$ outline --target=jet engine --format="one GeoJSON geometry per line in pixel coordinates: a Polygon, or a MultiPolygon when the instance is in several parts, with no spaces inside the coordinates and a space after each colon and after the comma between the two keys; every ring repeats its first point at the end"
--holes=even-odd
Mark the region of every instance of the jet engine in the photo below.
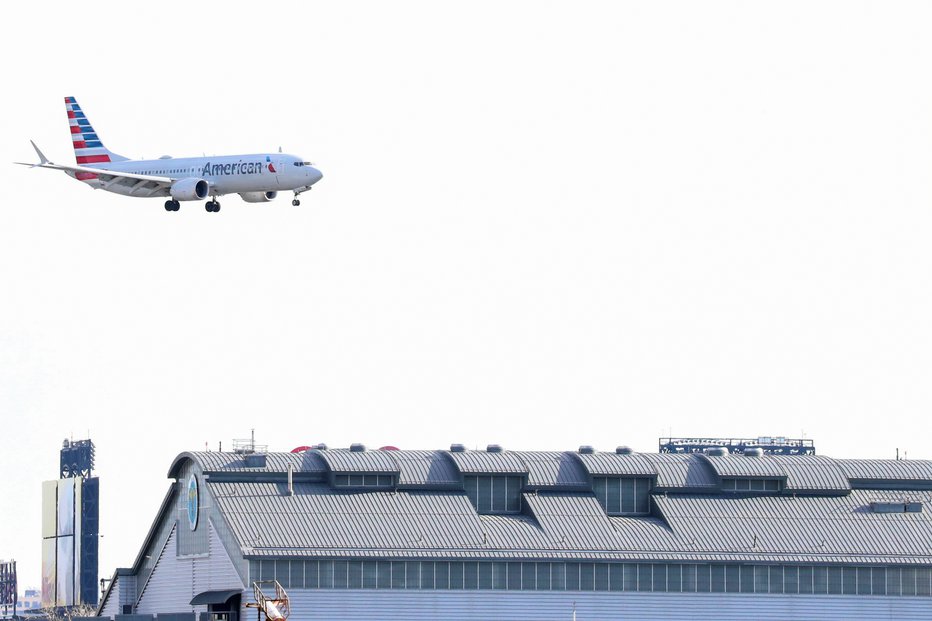
{"type": "Polygon", "coordinates": [[[276,198],[278,192],[274,191],[270,191],[266,192],[251,192],[239,193],[244,202],[251,203],[259,203],[268,202],[276,198]]]}
{"type": "Polygon", "coordinates": [[[184,178],[173,183],[170,189],[171,197],[175,200],[182,201],[201,200],[207,198],[209,190],[209,186],[206,180],[195,178],[184,178]]]}

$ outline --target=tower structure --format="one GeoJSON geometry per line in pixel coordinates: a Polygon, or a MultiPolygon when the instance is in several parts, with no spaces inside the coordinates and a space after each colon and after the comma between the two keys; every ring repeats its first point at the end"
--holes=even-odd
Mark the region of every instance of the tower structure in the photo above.
{"type": "Polygon", "coordinates": [[[99,479],[93,475],[95,448],[91,439],[74,441],[65,439],[60,454],[60,479],[43,482],[42,545],[42,607],[69,607],[79,605],[96,605],[98,601],[97,583],[98,571],[99,503],[99,479]]]}

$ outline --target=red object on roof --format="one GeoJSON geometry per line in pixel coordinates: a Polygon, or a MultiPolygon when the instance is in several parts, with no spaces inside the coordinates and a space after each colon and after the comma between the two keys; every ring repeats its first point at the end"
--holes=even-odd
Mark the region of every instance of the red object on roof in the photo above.
{"type": "Polygon", "coordinates": [[[308,450],[311,450],[312,447],[308,446],[300,446],[291,450],[290,453],[302,453],[308,450]]]}
{"type": "Polygon", "coordinates": [[[394,451],[401,450],[397,447],[388,445],[389,446],[384,446],[379,448],[378,450],[387,451],[394,451]]]}

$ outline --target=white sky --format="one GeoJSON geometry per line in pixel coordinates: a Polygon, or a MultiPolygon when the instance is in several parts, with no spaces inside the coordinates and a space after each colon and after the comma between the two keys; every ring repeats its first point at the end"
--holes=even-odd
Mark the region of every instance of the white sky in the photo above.
{"type": "Polygon", "coordinates": [[[176,453],[250,434],[277,451],[317,442],[442,449],[452,442],[530,449],[614,448],[618,443],[653,452],[660,435],[810,436],[822,455],[931,458],[927,419],[932,403],[932,293],[932,95],[929,3],[800,2],[250,3],[251,11],[193,2],[153,6],[106,2],[70,11],[44,2],[19,3],[0,28],[4,88],[0,163],[36,159],[27,140],[33,138],[54,161],[73,161],[62,97],[76,96],[108,148],[130,157],[286,150],[315,161],[326,177],[293,209],[288,196],[261,206],[226,197],[220,214],[207,214],[199,202],[167,214],[161,203],[92,191],[62,174],[3,164],[0,233],[0,413],[2,417],[0,558],[17,558],[22,586],[40,584],[40,481],[56,477],[61,439],[93,436],[101,482],[101,576],[132,562],[167,487],[166,470],[176,453]]]}

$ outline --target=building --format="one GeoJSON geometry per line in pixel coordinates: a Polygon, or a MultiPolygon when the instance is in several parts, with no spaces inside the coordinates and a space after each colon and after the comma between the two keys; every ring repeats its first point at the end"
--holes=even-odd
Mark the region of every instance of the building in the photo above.
{"type": "Polygon", "coordinates": [[[117,570],[100,604],[99,615],[201,613],[229,621],[258,614],[244,605],[253,599],[252,582],[276,579],[290,595],[291,619],[572,619],[627,619],[930,619],[932,613],[932,461],[833,459],[816,455],[769,455],[759,449],[653,454],[629,451],[597,452],[586,446],[570,452],[507,451],[494,444],[483,450],[466,450],[461,444],[439,451],[328,449],[322,445],[301,453],[182,452],[170,466],[168,492],[132,567],[117,570]]]}
{"type": "Polygon", "coordinates": [[[37,611],[42,608],[41,601],[41,590],[37,588],[26,588],[24,594],[20,596],[18,604],[18,612],[21,614],[37,611]]]}
{"type": "Polygon", "coordinates": [[[60,454],[60,479],[42,482],[42,604],[44,608],[69,607],[84,605],[94,606],[98,605],[98,561],[99,479],[93,475],[96,448],[90,439],[73,441],[65,439],[60,454]]]}

